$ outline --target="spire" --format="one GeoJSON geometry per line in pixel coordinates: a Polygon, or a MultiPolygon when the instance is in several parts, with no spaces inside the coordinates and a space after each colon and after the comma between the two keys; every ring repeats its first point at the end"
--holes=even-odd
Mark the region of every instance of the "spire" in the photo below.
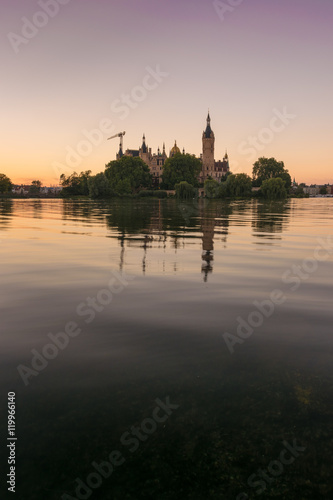
{"type": "Polygon", "coordinates": [[[227,149],[225,154],[224,159],[228,160],[228,156],[227,149]]]}
{"type": "Polygon", "coordinates": [[[141,148],[143,153],[147,153],[147,148],[145,140],[145,134],[143,134],[143,139],[142,146],[141,148]]]}
{"type": "Polygon", "coordinates": [[[165,154],[165,142],[163,142],[163,154],[165,154]]]}
{"type": "Polygon", "coordinates": [[[212,131],[210,124],[211,121],[209,112],[208,110],[207,120],[207,124],[206,129],[204,133],[204,134],[206,138],[210,138],[212,131]]]}
{"type": "Polygon", "coordinates": [[[185,155],[185,148],[183,148],[182,154],[185,155]]]}

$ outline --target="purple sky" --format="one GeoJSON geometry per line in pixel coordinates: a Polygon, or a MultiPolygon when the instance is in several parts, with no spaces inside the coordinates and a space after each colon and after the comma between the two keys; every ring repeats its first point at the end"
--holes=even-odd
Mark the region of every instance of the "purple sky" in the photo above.
{"type": "MultiPolygon", "coordinates": [[[[59,12],[24,43],[17,42],[15,53],[12,33],[22,36],[23,16],[33,21],[43,1],[4,0],[2,4],[1,31],[2,39],[1,54],[5,70],[2,75],[3,105],[1,127],[3,141],[0,171],[17,181],[39,178],[46,183],[56,183],[57,172],[90,169],[95,173],[104,170],[104,164],[115,157],[118,141],[105,141],[112,132],[126,131],[124,142],[125,148],[139,148],[143,132],[154,152],[165,141],[168,152],[176,139],[179,146],[196,155],[201,153],[201,137],[209,107],[216,139],[216,159],[222,158],[227,147],[233,171],[251,173],[253,161],[260,156],[273,156],[282,161],[299,182],[333,182],[330,147],[332,127],[332,42],[333,0],[245,0],[225,13],[223,21],[219,16],[212,1],[158,0],[69,0],[66,5],[59,5],[59,12]],[[109,119],[113,125],[101,132],[100,140],[72,163],[68,159],[68,151],[81,151],[80,145],[85,138],[83,131],[99,128],[102,119],[109,119]],[[158,66],[167,75],[143,96],[138,89],[147,75],[147,67],[154,69],[158,66]],[[110,106],[132,92],[139,97],[126,114],[110,106]],[[291,117],[272,129],[272,119],[284,110],[291,117]]],[[[227,6],[233,0],[220,0],[227,6]]]]}

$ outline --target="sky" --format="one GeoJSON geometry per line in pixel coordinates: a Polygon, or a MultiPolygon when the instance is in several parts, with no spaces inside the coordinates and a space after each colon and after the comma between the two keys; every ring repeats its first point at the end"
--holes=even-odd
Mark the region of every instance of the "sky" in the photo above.
{"type": "Polygon", "coordinates": [[[177,140],[178,147],[198,157],[202,151],[202,133],[205,128],[208,108],[215,137],[215,160],[222,159],[227,148],[232,172],[251,174],[253,164],[260,156],[273,157],[282,162],[296,181],[310,183],[333,183],[331,146],[333,123],[332,105],[333,91],[332,43],[333,0],[1,0],[2,13],[0,22],[2,70],[2,109],[0,122],[2,139],[0,172],[8,175],[14,183],[27,183],[38,178],[45,186],[58,184],[60,174],[91,170],[93,174],[103,171],[107,163],[115,158],[119,145],[119,139],[106,139],[125,130],[124,149],[139,149],[145,132],[147,145],[155,152],[165,142],[167,154],[177,140]]]}

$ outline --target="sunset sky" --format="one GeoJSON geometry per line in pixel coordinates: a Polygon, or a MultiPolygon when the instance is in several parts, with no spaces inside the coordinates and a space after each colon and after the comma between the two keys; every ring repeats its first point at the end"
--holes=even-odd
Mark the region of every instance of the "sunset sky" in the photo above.
{"type": "Polygon", "coordinates": [[[124,148],[138,149],[141,144],[143,132],[154,153],[165,142],[168,153],[176,140],[180,148],[199,156],[202,149],[202,136],[209,107],[215,139],[215,160],[222,159],[227,147],[233,172],[251,173],[253,161],[262,155],[284,161],[290,173],[300,183],[333,183],[331,144],[333,125],[332,101],[333,89],[332,43],[333,0],[223,0],[219,2],[199,0],[78,0],[3,0],[1,20],[2,93],[1,128],[2,143],[0,173],[4,173],[18,184],[40,178],[45,185],[58,184],[59,174],[91,169],[94,174],[103,171],[106,163],[114,159],[119,146],[119,140],[106,141],[109,136],[125,130],[124,148]],[[92,129],[100,129],[90,137],[94,144],[86,141],[92,129]],[[27,20],[41,26],[37,28],[28,25],[27,20]]]}

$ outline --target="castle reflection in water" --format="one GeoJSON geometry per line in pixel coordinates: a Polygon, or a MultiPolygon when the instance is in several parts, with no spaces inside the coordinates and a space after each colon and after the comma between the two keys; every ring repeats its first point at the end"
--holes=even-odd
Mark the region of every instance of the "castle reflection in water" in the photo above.
{"type": "MultiPolygon", "coordinates": [[[[230,225],[245,226],[250,226],[253,235],[259,238],[258,244],[272,245],[281,239],[281,234],[289,218],[291,207],[287,202],[275,203],[272,211],[272,204],[261,204],[254,200],[239,201],[232,203],[226,202],[222,203],[215,200],[199,199],[187,203],[174,200],[154,200],[147,211],[147,205],[129,203],[126,211],[120,214],[114,205],[112,212],[107,218],[107,222],[110,229],[117,229],[120,251],[119,269],[124,270],[126,248],[142,248],[142,271],[144,275],[147,271],[147,261],[153,261],[153,256],[148,253],[154,250],[166,250],[171,247],[176,255],[179,249],[192,246],[199,247],[193,241],[201,240],[201,256],[197,255],[201,262],[201,272],[205,283],[213,271],[214,265],[214,242],[218,242],[220,249],[226,248],[228,239],[230,225]]],[[[173,272],[179,271],[179,262],[176,258],[173,263],[173,272]]],[[[166,261],[159,257],[162,262],[162,271],[166,272],[166,261]]]]}
{"type": "Polygon", "coordinates": [[[126,271],[126,255],[134,250],[133,266],[137,269],[141,265],[142,273],[147,275],[159,273],[166,274],[181,272],[191,265],[191,270],[201,272],[205,283],[216,267],[220,272],[224,257],[223,252],[234,248],[235,242],[241,233],[245,239],[247,234],[251,233],[253,243],[257,245],[259,250],[280,244],[283,233],[287,226],[295,208],[293,200],[271,203],[254,200],[239,200],[231,202],[220,200],[199,199],[188,202],[181,202],[174,199],[159,200],[115,199],[109,202],[93,202],[85,200],[37,200],[15,201],[7,200],[0,205],[0,228],[5,231],[10,227],[13,216],[21,216],[25,218],[43,219],[45,214],[53,219],[54,224],[58,224],[60,232],[66,234],[96,235],[103,236],[118,241],[119,254],[117,258],[117,247],[112,246],[112,261],[119,259],[117,265],[121,271],[126,271]],[[232,246],[230,242],[230,233],[232,237],[232,246]]]}

